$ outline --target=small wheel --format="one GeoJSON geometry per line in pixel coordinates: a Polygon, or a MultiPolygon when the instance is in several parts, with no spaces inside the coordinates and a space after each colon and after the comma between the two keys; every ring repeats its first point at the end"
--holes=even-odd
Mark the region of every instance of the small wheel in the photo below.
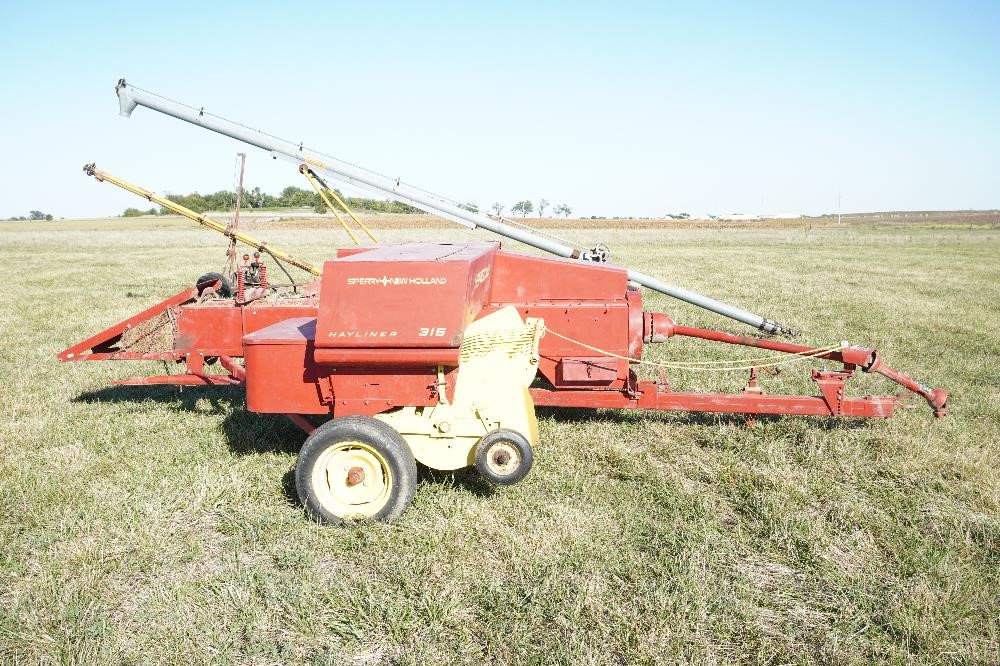
{"type": "Polygon", "coordinates": [[[530,443],[517,431],[506,429],[497,429],[481,438],[476,447],[475,456],[475,464],[481,475],[492,483],[499,485],[511,485],[525,478],[533,464],[533,453],[530,443]]]}
{"type": "Polygon", "coordinates": [[[415,492],[417,475],[415,459],[405,439],[393,428],[371,417],[349,416],[334,419],[316,429],[306,440],[297,458],[295,476],[297,492],[309,516],[317,522],[335,524],[357,520],[393,521],[401,515],[412,501],[415,492]]]}
{"type": "Polygon", "coordinates": [[[196,280],[196,285],[199,297],[217,280],[221,283],[216,289],[216,293],[223,298],[228,298],[232,296],[232,289],[229,280],[222,274],[215,272],[211,272],[203,275],[196,280]]]}

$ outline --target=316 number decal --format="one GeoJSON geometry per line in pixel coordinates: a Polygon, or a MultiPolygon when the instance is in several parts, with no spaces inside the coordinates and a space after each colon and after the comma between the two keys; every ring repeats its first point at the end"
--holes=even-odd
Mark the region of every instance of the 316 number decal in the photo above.
{"type": "Polygon", "coordinates": [[[423,337],[445,337],[446,328],[442,327],[433,328],[425,327],[421,327],[418,332],[418,336],[423,337]]]}

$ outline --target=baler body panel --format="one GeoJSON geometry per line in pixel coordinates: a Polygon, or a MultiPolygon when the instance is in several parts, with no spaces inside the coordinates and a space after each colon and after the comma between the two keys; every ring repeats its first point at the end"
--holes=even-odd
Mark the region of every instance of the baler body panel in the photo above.
{"type": "MultiPolygon", "coordinates": [[[[593,302],[562,302],[548,301],[514,304],[523,318],[532,317],[542,319],[547,329],[617,356],[626,357],[634,346],[630,331],[631,307],[638,307],[641,317],[641,302],[629,303],[622,294],[622,299],[593,302]]],[[[539,371],[555,387],[599,386],[620,388],[628,378],[629,362],[621,358],[614,358],[551,334],[546,334],[541,338],[539,346],[539,371]],[[591,367],[591,374],[573,372],[559,366],[564,361],[590,367],[596,362],[601,371],[591,367]]],[[[501,306],[492,303],[484,314],[494,311],[501,306]]],[[[637,334],[641,344],[641,328],[637,334]]]]}
{"type": "MultiPolygon", "coordinates": [[[[333,367],[317,362],[315,358],[315,334],[318,320],[314,317],[299,317],[285,320],[245,336],[243,340],[245,355],[247,406],[250,411],[264,413],[359,415],[373,415],[402,405],[415,406],[430,406],[437,402],[437,384],[436,371],[433,366],[393,365],[392,357],[396,349],[364,350],[385,356],[381,363],[355,364],[333,367]]],[[[359,351],[330,349],[330,352],[359,351]]]]}
{"type": "Polygon", "coordinates": [[[291,318],[316,315],[315,299],[297,299],[301,304],[271,304],[265,300],[242,307],[234,305],[232,301],[221,299],[206,301],[198,304],[181,306],[176,321],[176,335],[173,348],[180,353],[200,353],[206,356],[229,356],[238,357],[243,355],[243,336],[291,318]]]}
{"type": "Polygon", "coordinates": [[[638,292],[629,291],[627,271],[620,268],[581,261],[499,252],[495,263],[494,282],[488,313],[506,305],[515,306],[522,316],[543,319],[547,329],[616,355],[612,357],[552,335],[545,335],[540,342],[539,372],[555,387],[621,388],[629,378],[629,362],[620,357],[637,358],[642,346],[642,300],[638,292]]]}
{"type": "Polygon", "coordinates": [[[247,335],[243,339],[246,374],[246,403],[249,411],[265,413],[323,414],[331,411],[328,405],[324,405],[319,391],[316,367],[312,360],[316,322],[315,317],[300,317],[286,319],[247,335]]]}
{"type": "Polygon", "coordinates": [[[624,300],[628,278],[626,269],[595,263],[576,260],[527,255],[503,251],[497,256],[493,278],[493,287],[490,299],[492,303],[501,305],[555,301],[575,302],[588,301],[599,301],[604,302],[624,300]]]}
{"type": "Polygon", "coordinates": [[[641,351],[642,297],[628,289],[625,270],[581,262],[501,252],[495,243],[417,244],[350,249],[324,265],[320,301],[315,319],[299,318],[277,323],[244,337],[247,375],[248,409],[259,412],[330,413],[335,415],[374,414],[400,406],[431,406],[437,402],[437,370],[440,365],[451,375],[458,364],[462,336],[468,324],[511,304],[524,319],[539,318],[557,332],[616,355],[610,357],[554,335],[543,337],[539,345],[538,371],[556,388],[623,388],[630,377],[628,355],[641,351]]]}
{"type": "Polygon", "coordinates": [[[441,244],[412,243],[398,246],[382,246],[326,262],[323,274],[316,337],[316,349],[429,348],[459,348],[465,328],[478,316],[489,296],[493,262],[499,243],[441,244]]]}

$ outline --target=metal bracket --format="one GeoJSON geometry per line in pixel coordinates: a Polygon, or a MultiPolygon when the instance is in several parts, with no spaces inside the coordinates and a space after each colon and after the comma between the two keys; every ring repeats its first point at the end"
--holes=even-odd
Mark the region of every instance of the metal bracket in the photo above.
{"type": "Polygon", "coordinates": [[[817,384],[826,403],[832,415],[838,416],[844,414],[843,403],[845,396],[844,390],[846,379],[853,375],[853,371],[812,370],[812,377],[817,384]]]}

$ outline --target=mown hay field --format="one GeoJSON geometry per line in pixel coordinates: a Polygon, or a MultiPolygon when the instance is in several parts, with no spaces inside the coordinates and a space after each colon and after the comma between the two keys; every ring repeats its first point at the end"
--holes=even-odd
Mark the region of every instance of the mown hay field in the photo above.
{"type": "MultiPolygon", "coordinates": [[[[493,491],[470,472],[446,474],[422,470],[414,504],[397,524],[331,528],[309,523],[295,497],[291,472],[303,435],[282,418],[246,413],[240,393],[229,389],[108,388],[115,379],[163,370],[156,364],[56,363],[55,352],[191,284],[199,274],[223,267],[223,239],[184,223],[148,220],[0,224],[0,263],[4,270],[0,340],[0,663],[497,663],[844,663],[989,664],[1000,660],[1000,231],[983,226],[949,228],[785,225],[781,227],[559,230],[584,242],[607,242],[619,262],[801,327],[806,341],[824,345],[844,339],[877,347],[889,363],[951,393],[950,417],[935,421],[923,403],[884,422],[797,418],[758,419],[752,428],[739,416],[540,409],[541,442],[531,474],[520,485],[493,491]]],[[[254,230],[274,245],[319,262],[345,241],[340,231],[284,225],[254,230]]],[[[741,358],[739,351],[679,339],[647,351],[654,358],[669,360],[741,358]]],[[[647,307],[670,311],[679,322],[741,330],[739,325],[652,294],[647,307]]],[[[745,377],[671,374],[674,389],[740,390],[745,377]]],[[[810,390],[807,363],[762,380],[766,391],[810,390]]],[[[471,231],[388,229],[388,240],[482,238],[471,231]]],[[[862,377],[856,392],[896,392],[885,380],[862,377]]]]}

